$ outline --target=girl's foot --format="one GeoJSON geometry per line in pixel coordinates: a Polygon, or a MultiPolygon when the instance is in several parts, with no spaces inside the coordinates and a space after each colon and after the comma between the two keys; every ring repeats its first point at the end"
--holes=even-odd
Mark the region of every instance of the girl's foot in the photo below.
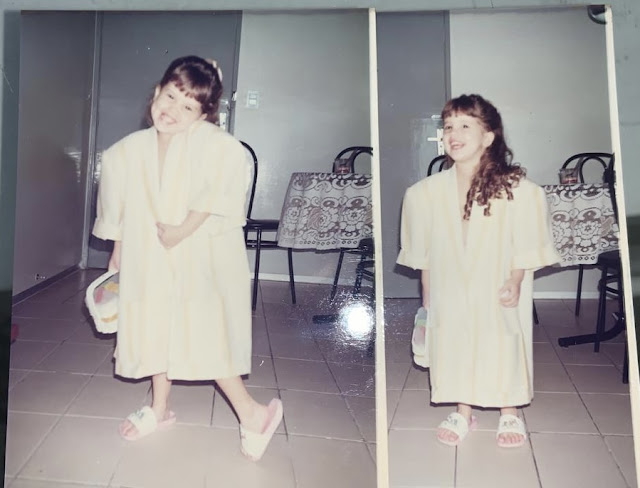
{"type": "Polygon", "coordinates": [[[136,440],[158,429],[167,427],[175,423],[176,418],[174,413],[165,407],[161,410],[146,406],[128,416],[119,426],[119,432],[122,437],[128,440],[136,440]]]}
{"type": "Polygon", "coordinates": [[[501,413],[497,435],[497,442],[500,447],[518,447],[524,444],[526,440],[526,429],[523,422],[518,416],[517,408],[506,408],[501,409],[501,413]]]}
{"type": "Polygon", "coordinates": [[[268,406],[256,403],[255,404],[250,415],[241,420],[241,424],[245,430],[256,433],[262,433],[268,424],[269,418],[268,406]]]}
{"type": "Polygon", "coordinates": [[[260,460],[269,444],[283,417],[283,413],[282,402],[275,397],[266,408],[267,412],[267,416],[260,432],[250,431],[242,424],[240,426],[241,446],[241,450],[244,455],[252,461],[256,461],[260,460]]]}
{"type": "Polygon", "coordinates": [[[465,437],[469,430],[472,430],[475,426],[475,419],[471,414],[472,411],[470,406],[464,405],[459,405],[456,413],[449,415],[446,420],[441,423],[437,431],[437,437],[439,441],[449,445],[456,445],[465,437]]]}

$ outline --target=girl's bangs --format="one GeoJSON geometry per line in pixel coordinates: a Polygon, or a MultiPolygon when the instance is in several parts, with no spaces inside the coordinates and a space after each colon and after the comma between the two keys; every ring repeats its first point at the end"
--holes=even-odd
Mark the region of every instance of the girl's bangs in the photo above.
{"type": "Polygon", "coordinates": [[[478,106],[470,97],[460,97],[449,101],[448,101],[442,111],[441,116],[443,120],[454,115],[468,115],[482,120],[481,114],[478,106]]]}
{"type": "Polygon", "coordinates": [[[202,106],[209,96],[210,86],[206,80],[199,80],[189,76],[189,74],[182,70],[174,73],[169,80],[169,82],[173,82],[177,88],[188,96],[198,101],[202,106]]]}

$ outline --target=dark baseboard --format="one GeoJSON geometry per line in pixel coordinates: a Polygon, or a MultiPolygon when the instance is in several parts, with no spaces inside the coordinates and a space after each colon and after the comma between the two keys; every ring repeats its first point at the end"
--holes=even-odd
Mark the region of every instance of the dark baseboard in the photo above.
{"type": "Polygon", "coordinates": [[[30,297],[68,276],[74,272],[80,269],[80,265],[76,265],[49,278],[44,281],[17,294],[12,297],[12,305],[15,305],[24,300],[30,297]]]}

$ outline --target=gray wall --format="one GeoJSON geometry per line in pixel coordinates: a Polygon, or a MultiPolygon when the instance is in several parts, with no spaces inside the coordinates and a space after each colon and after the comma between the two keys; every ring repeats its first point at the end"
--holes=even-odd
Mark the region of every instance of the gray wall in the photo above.
{"type": "Polygon", "coordinates": [[[78,264],[81,260],[85,194],[88,154],[89,120],[91,97],[95,13],[28,13],[23,16],[21,34],[20,105],[16,199],[16,218],[13,293],[18,293],[36,284],[36,273],[48,278],[78,264]]]}
{"type": "MultiPolygon", "coordinates": [[[[259,177],[252,217],[257,218],[279,218],[291,173],[303,171],[331,171],[333,159],[342,148],[355,145],[370,145],[368,54],[368,20],[366,12],[244,13],[240,47],[238,93],[235,111],[235,136],[249,143],[256,151],[259,161],[259,177]],[[259,92],[259,108],[247,108],[246,102],[248,90],[259,92]]],[[[337,262],[337,253],[294,252],[294,268],[297,281],[331,282],[337,262]]],[[[286,252],[270,251],[261,255],[261,275],[268,278],[287,279],[286,252]]],[[[342,277],[353,281],[352,265],[346,265],[347,257],[342,277]]],[[[368,156],[360,156],[356,162],[359,171],[362,162],[370,163],[368,156]]]]}
{"type": "MultiPolygon", "coordinates": [[[[557,184],[558,169],[571,154],[590,151],[611,152],[605,34],[605,27],[590,20],[584,7],[579,8],[507,11],[451,13],[450,20],[451,62],[451,82],[452,96],[473,92],[481,94],[493,102],[502,113],[508,143],[514,152],[515,160],[527,168],[528,176],[538,184],[557,184]]],[[[535,282],[536,297],[575,297],[577,273],[573,267],[567,270],[550,273],[548,268],[535,282]]],[[[583,296],[597,297],[598,270],[587,270],[584,277],[583,296]]],[[[601,181],[602,172],[591,166],[594,171],[584,177],[589,181],[601,181]]]]}

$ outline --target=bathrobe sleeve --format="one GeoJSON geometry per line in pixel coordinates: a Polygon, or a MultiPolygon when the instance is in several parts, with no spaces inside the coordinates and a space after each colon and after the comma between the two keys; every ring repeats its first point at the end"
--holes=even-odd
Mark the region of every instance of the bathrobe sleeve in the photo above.
{"type": "Polygon", "coordinates": [[[219,131],[202,130],[197,134],[198,156],[197,174],[193,181],[193,186],[189,206],[190,210],[209,213],[215,216],[229,218],[244,225],[245,206],[246,194],[248,184],[246,156],[244,148],[237,140],[228,134],[219,131]]]}
{"type": "Polygon", "coordinates": [[[102,153],[101,171],[96,210],[97,214],[92,233],[100,239],[118,241],[122,239],[122,226],[126,179],[125,159],[117,156],[122,149],[120,144],[116,144],[102,153]]]}
{"type": "Polygon", "coordinates": [[[405,194],[402,207],[400,241],[401,250],[397,259],[397,263],[414,269],[429,270],[430,246],[432,218],[428,195],[428,184],[423,180],[408,189],[405,194]]]}
{"type": "Polygon", "coordinates": [[[512,269],[526,269],[533,270],[557,263],[561,260],[555,248],[550,223],[550,217],[545,193],[542,188],[527,180],[522,179],[518,188],[514,189],[514,219],[512,227],[513,250],[512,269]]]}

